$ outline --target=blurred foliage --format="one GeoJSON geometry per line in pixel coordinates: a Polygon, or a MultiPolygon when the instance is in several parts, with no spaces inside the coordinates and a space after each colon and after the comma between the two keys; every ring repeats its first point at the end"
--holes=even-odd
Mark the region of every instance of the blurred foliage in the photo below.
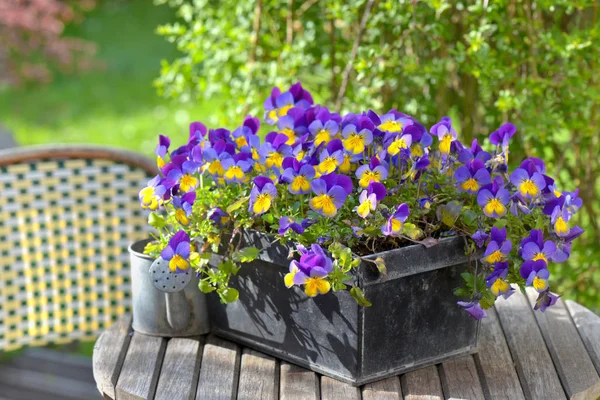
{"type": "Polygon", "coordinates": [[[0,2],[0,82],[4,80],[13,84],[25,81],[48,82],[52,79],[52,70],[57,68],[64,72],[75,70],[89,69],[99,65],[93,58],[96,48],[94,44],[80,39],[63,35],[66,24],[82,21],[84,12],[89,11],[95,7],[95,0],[14,0],[0,2]]]}
{"type": "Polygon", "coordinates": [[[411,114],[429,126],[445,114],[460,121],[461,139],[468,144],[474,138],[483,139],[503,122],[512,121],[518,128],[510,162],[517,165],[524,156],[537,155],[547,161],[548,173],[556,177],[561,188],[572,191],[577,186],[586,206],[576,221],[588,231],[577,244],[569,264],[551,266],[558,291],[596,309],[600,309],[600,237],[599,233],[600,187],[598,180],[600,169],[599,107],[600,101],[600,25],[598,21],[598,0],[486,0],[469,2],[389,0],[288,0],[284,2],[273,0],[154,0],[160,4],[166,3],[175,8],[180,18],[177,22],[159,26],[157,32],[177,47],[181,56],[171,62],[163,61],[161,75],[155,82],[161,95],[191,101],[218,96],[227,99],[224,117],[231,128],[237,124],[230,119],[246,112],[261,113],[259,109],[247,108],[246,104],[261,104],[272,85],[286,86],[298,80],[320,100],[341,109],[372,108],[382,113],[392,107],[411,114]]]}

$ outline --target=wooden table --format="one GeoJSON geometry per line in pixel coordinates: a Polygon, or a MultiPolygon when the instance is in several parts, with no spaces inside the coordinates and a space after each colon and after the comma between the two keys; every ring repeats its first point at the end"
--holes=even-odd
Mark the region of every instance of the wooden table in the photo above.
{"type": "Polygon", "coordinates": [[[594,399],[600,395],[600,318],[579,304],[561,300],[544,313],[532,311],[531,307],[536,297],[535,291],[525,296],[518,292],[507,300],[499,300],[482,323],[477,354],[449,361],[357,388],[235,344],[212,335],[206,337],[165,339],[131,332],[130,318],[124,318],[100,336],[94,348],[94,374],[99,390],[108,399],[277,399],[403,399],[507,399],[563,399],[567,398],[594,399]]]}

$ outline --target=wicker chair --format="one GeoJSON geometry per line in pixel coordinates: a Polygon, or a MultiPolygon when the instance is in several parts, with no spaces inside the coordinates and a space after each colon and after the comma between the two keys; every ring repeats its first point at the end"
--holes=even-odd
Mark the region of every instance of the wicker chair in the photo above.
{"type": "Polygon", "coordinates": [[[156,172],[156,166],[152,161],[132,152],[98,147],[21,147],[0,151],[0,352],[14,350],[24,346],[38,346],[47,344],[93,339],[130,307],[129,259],[127,248],[130,243],[148,235],[145,213],[141,210],[137,196],[140,189],[156,172]]]}

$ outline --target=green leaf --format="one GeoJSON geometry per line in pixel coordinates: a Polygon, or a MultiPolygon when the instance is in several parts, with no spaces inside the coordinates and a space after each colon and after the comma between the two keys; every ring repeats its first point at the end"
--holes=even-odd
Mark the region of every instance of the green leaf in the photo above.
{"type": "Polygon", "coordinates": [[[387,269],[384,261],[383,258],[379,257],[377,257],[374,261],[377,268],[380,273],[385,276],[387,275],[387,269]]]}
{"type": "Polygon", "coordinates": [[[167,222],[165,218],[157,213],[153,212],[149,214],[148,220],[148,224],[153,227],[157,229],[161,229],[167,225],[167,222]]]}
{"type": "Polygon", "coordinates": [[[403,227],[403,231],[405,235],[414,240],[416,240],[420,239],[423,235],[423,231],[414,224],[410,223],[405,223],[403,227]]]}
{"type": "Polygon", "coordinates": [[[198,285],[198,288],[204,293],[208,293],[212,292],[217,289],[206,280],[201,280],[198,285]]]}
{"type": "Polygon", "coordinates": [[[373,304],[367,300],[364,295],[363,291],[357,286],[353,286],[350,290],[351,295],[360,306],[367,307],[369,307],[373,304]]]}
{"type": "Polygon", "coordinates": [[[238,300],[239,298],[239,291],[233,288],[227,288],[221,291],[219,291],[219,295],[223,303],[227,304],[238,300]]]}
{"type": "Polygon", "coordinates": [[[232,256],[233,260],[238,262],[247,263],[253,261],[257,258],[260,253],[260,250],[255,247],[246,247],[232,254],[232,256]]]}
{"type": "Polygon", "coordinates": [[[242,207],[249,199],[249,197],[248,196],[240,199],[235,202],[227,207],[226,210],[227,213],[230,214],[242,207]]]}
{"type": "Polygon", "coordinates": [[[231,260],[227,260],[227,261],[222,262],[218,265],[218,269],[223,272],[227,274],[231,274],[233,273],[234,265],[232,261],[231,260]]]}
{"type": "Polygon", "coordinates": [[[152,254],[158,252],[160,252],[160,243],[155,241],[154,241],[147,243],[144,249],[144,254],[152,254]]]}

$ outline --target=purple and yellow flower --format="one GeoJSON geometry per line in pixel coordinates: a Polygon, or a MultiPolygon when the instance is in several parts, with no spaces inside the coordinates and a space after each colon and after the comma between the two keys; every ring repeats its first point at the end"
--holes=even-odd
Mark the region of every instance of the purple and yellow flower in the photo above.
{"type": "Polygon", "coordinates": [[[372,143],[373,139],[373,135],[371,131],[367,129],[363,129],[358,131],[357,127],[351,124],[346,125],[342,131],[343,141],[343,145],[345,150],[352,154],[362,154],[367,146],[372,143]]]}
{"type": "Polygon", "coordinates": [[[303,89],[301,83],[299,82],[290,87],[289,91],[282,93],[278,87],[273,88],[270,96],[264,101],[265,115],[265,122],[272,124],[276,123],[280,117],[287,115],[289,110],[293,107],[299,107],[303,109],[310,107],[313,103],[312,97],[309,92],[303,89]]]}
{"type": "Polygon", "coordinates": [[[482,259],[483,262],[492,265],[497,263],[506,261],[508,255],[512,248],[512,242],[507,239],[507,233],[506,228],[499,229],[495,227],[492,227],[491,232],[491,239],[487,246],[482,259]]]}
{"type": "Polygon", "coordinates": [[[359,197],[359,206],[355,207],[355,210],[360,217],[365,218],[370,214],[370,212],[375,210],[378,202],[385,198],[386,194],[386,189],[384,185],[380,183],[376,182],[371,182],[366,190],[362,191],[359,197]]]}
{"type": "Polygon", "coordinates": [[[457,304],[464,308],[466,312],[468,312],[475,320],[479,320],[487,316],[486,311],[481,308],[480,304],[474,301],[468,302],[459,301],[457,304]]]}
{"type": "Polygon", "coordinates": [[[569,234],[567,236],[563,237],[558,241],[556,251],[553,256],[552,261],[559,262],[563,262],[570,258],[572,241],[579,236],[584,233],[584,230],[578,226],[573,226],[570,230],[569,234]]]}
{"type": "Polygon", "coordinates": [[[543,312],[549,307],[554,305],[560,297],[553,294],[547,288],[547,290],[539,294],[534,307],[535,310],[539,310],[543,312]]]}
{"type": "Polygon", "coordinates": [[[170,163],[166,164],[162,172],[166,174],[167,178],[178,183],[179,185],[179,189],[183,192],[189,192],[193,190],[198,186],[199,182],[198,178],[196,176],[200,167],[197,163],[188,160],[186,155],[173,155],[170,163]]]}
{"type": "Polygon", "coordinates": [[[164,260],[169,262],[169,269],[174,272],[181,272],[186,271],[189,267],[189,262],[191,251],[190,239],[188,235],[185,231],[181,230],[176,233],[169,241],[168,245],[161,251],[161,256],[164,260]]]}
{"type": "Polygon", "coordinates": [[[312,298],[318,294],[325,294],[329,292],[330,288],[330,284],[326,279],[327,275],[332,271],[333,265],[331,259],[326,255],[321,247],[317,244],[312,244],[309,252],[304,246],[298,245],[297,247],[301,255],[300,260],[294,260],[290,263],[289,272],[284,278],[285,285],[289,288],[295,285],[305,285],[305,293],[312,298]]]}
{"type": "Polygon", "coordinates": [[[547,264],[552,258],[556,250],[556,245],[553,241],[549,240],[542,243],[540,242],[543,240],[541,230],[533,230],[530,234],[530,236],[524,239],[521,243],[521,256],[525,261],[524,266],[530,262],[534,262],[540,260],[544,261],[547,264]],[[538,231],[536,236],[533,231],[538,231]],[[531,239],[535,237],[535,241],[531,239]]]}
{"type": "Polygon", "coordinates": [[[328,143],[326,149],[322,150],[319,157],[319,163],[316,169],[322,174],[329,174],[335,172],[340,165],[344,162],[344,155],[342,142],[338,139],[334,139],[328,143]]]}
{"type": "Polygon", "coordinates": [[[190,123],[189,128],[189,135],[190,139],[195,138],[199,140],[206,135],[207,131],[207,130],[206,126],[201,122],[198,121],[190,123]]]}
{"type": "MultiPolygon", "coordinates": [[[[550,275],[546,265],[543,261],[540,260],[535,262],[531,265],[531,269],[526,279],[526,284],[533,287],[539,294],[549,288],[548,280],[550,275]]],[[[521,275],[525,274],[526,271],[522,268],[521,275]]]]}
{"type": "Polygon", "coordinates": [[[562,208],[560,206],[556,206],[551,216],[551,223],[555,232],[557,236],[561,237],[565,237],[569,235],[570,229],[568,223],[570,219],[570,215],[566,207],[562,208]]]}
{"type": "Polygon", "coordinates": [[[457,186],[459,190],[468,192],[474,194],[478,192],[482,186],[489,184],[491,179],[490,175],[484,165],[483,161],[476,159],[474,159],[467,164],[456,169],[454,177],[457,181],[457,186]]]}
{"type": "Polygon", "coordinates": [[[446,116],[442,117],[441,121],[432,126],[430,130],[431,134],[438,137],[440,143],[439,148],[442,154],[445,155],[449,154],[451,145],[457,138],[457,134],[455,130],[452,126],[452,119],[446,116]]]}
{"type": "Polygon", "coordinates": [[[477,196],[477,201],[486,216],[493,218],[502,218],[507,212],[507,206],[510,200],[510,194],[508,190],[501,186],[502,185],[497,181],[501,181],[501,177],[497,177],[499,178],[490,185],[488,185],[480,190],[477,196]]]}
{"type": "Polygon", "coordinates": [[[516,127],[511,123],[504,123],[499,129],[491,133],[489,137],[491,143],[500,147],[501,145],[504,156],[506,163],[508,163],[508,152],[509,142],[511,138],[516,132],[516,127]]]}
{"type": "Polygon", "coordinates": [[[283,160],[282,167],[284,170],[281,176],[283,181],[289,184],[288,189],[291,194],[308,194],[311,190],[310,182],[315,177],[315,170],[313,166],[309,164],[304,164],[292,157],[289,157],[283,160]]]}
{"type": "Polygon", "coordinates": [[[410,214],[409,206],[403,203],[397,207],[395,211],[388,219],[381,229],[382,233],[387,236],[399,234],[402,230],[404,223],[410,214]]]}
{"type": "Polygon", "coordinates": [[[329,120],[324,123],[321,120],[317,119],[310,124],[308,128],[311,134],[314,139],[314,146],[317,147],[323,144],[327,145],[339,132],[339,127],[338,123],[334,120],[329,120]]]}
{"type": "Polygon", "coordinates": [[[291,230],[298,234],[303,234],[306,228],[310,226],[314,222],[310,220],[306,219],[299,222],[295,221],[294,219],[290,217],[285,216],[280,218],[279,223],[279,227],[278,231],[279,235],[284,235],[287,231],[291,230]]]}
{"type": "Polygon", "coordinates": [[[292,148],[286,144],[288,138],[286,135],[275,132],[270,132],[265,138],[265,143],[262,144],[258,152],[264,165],[268,168],[281,168],[284,158],[292,155],[292,148]]]}
{"type": "Polygon", "coordinates": [[[219,227],[222,227],[227,224],[230,220],[230,216],[224,211],[219,207],[215,207],[208,212],[208,217],[213,223],[215,225],[219,227]]]}
{"type": "Polygon", "coordinates": [[[288,138],[286,142],[287,145],[292,145],[297,142],[298,139],[307,132],[307,128],[305,122],[304,112],[299,109],[294,108],[289,111],[287,115],[280,118],[277,123],[278,130],[288,138]]]}
{"type": "Polygon", "coordinates": [[[504,262],[500,262],[495,264],[493,272],[486,279],[486,284],[492,294],[494,294],[496,297],[501,296],[505,299],[511,296],[514,292],[514,290],[506,280],[509,270],[508,263],[504,262]]]}
{"type": "Polygon", "coordinates": [[[526,198],[538,198],[546,187],[546,182],[543,175],[537,172],[530,174],[526,169],[518,168],[511,173],[510,178],[511,183],[515,185],[520,195],[526,198]]]}
{"type": "Polygon", "coordinates": [[[388,132],[397,133],[401,132],[407,126],[412,124],[413,122],[411,118],[401,113],[397,112],[394,110],[383,115],[377,119],[371,118],[377,126],[377,128],[383,132],[388,132]]]}
{"type": "Polygon", "coordinates": [[[159,142],[155,150],[155,154],[157,158],[157,164],[158,168],[162,169],[166,164],[165,157],[169,150],[170,144],[170,139],[163,135],[159,135],[159,142]]]}
{"type": "Polygon", "coordinates": [[[228,182],[233,182],[240,183],[246,181],[247,178],[245,174],[247,172],[252,168],[252,162],[242,159],[236,161],[234,158],[225,158],[221,163],[223,170],[223,178],[228,182]]]}
{"type": "Polygon", "coordinates": [[[401,152],[403,150],[407,150],[411,148],[412,142],[412,135],[408,134],[400,134],[393,132],[387,132],[384,138],[384,147],[389,155],[394,156],[401,152]]]}
{"type": "Polygon", "coordinates": [[[310,207],[316,212],[330,218],[336,215],[337,211],[344,203],[348,194],[344,187],[336,184],[337,182],[322,177],[311,182],[311,188],[315,195],[309,202],[310,207]]]}
{"type": "Polygon", "coordinates": [[[147,209],[154,211],[157,210],[160,205],[162,205],[163,199],[168,189],[174,185],[174,182],[167,183],[167,180],[164,180],[158,175],[151,179],[148,183],[146,187],[142,189],[139,193],[139,198],[142,208],[147,209]]]}
{"type": "Polygon", "coordinates": [[[388,175],[388,171],[386,167],[382,165],[377,157],[371,157],[371,163],[360,166],[357,170],[355,174],[359,181],[359,185],[364,188],[368,187],[369,183],[374,182],[381,182],[386,179],[388,175]]]}
{"type": "Polygon", "coordinates": [[[476,231],[471,237],[479,248],[482,248],[485,243],[490,237],[486,232],[480,229],[481,230],[476,231]]]}
{"type": "Polygon", "coordinates": [[[189,192],[180,197],[178,196],[173,196],[173,205],[175,208],[175,217],[178,222],[182,225],[187,226],[189,223],[189,218],[192,214],[192,207],[195,201],[196,197],[196,192],[189,192]]]}
{"type": "Polygon", "coordinates": [[[262,214],[268,211],[277,196],[277,190],[270,178],[262,176],[254,177],[254,184],[250,196],[249,211],[256,214],[262,214]]]}

